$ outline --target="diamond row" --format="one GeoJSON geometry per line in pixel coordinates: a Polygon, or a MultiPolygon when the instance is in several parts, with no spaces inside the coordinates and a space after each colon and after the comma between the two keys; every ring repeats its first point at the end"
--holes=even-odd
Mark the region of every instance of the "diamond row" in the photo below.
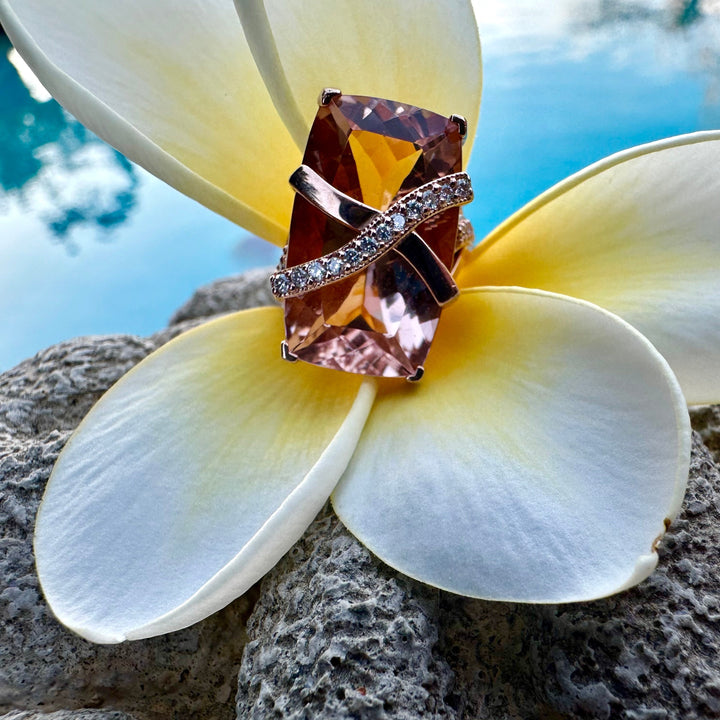
{"type": "Polygon", "coordinates": [[[465,173],[455,173],[425,184],[409,193],[369,221],[356,238],[339,249],[316,259],[288,268],[282,267],[271,276],[271,289],[276,298],[281,300],[314,290],[361,271],[397,244],[423,222],[444,210],[468,203],[474,198],[469,176],[465,173]]]}

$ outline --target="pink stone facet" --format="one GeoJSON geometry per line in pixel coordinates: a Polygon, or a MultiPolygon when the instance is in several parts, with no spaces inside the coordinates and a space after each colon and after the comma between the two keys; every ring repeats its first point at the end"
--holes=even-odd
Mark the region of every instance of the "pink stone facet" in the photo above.
{"type": "MultiPolygon", "coordinates": [[[[330,285],[285,300],[285,320],[288,351],[307,362],[349,372],[388,377],[412,377],[425,360],[442,310],[417,272],[397,251],[391,250],[364,270],[330,285]]],[[[445,117],[415,107],[376,98],[340,95],[319,109],[310,133],[303,162],[338,190],[381,211],[412,190],[432,180],[460,171],[462,140],[458,124],[445,117]]],[[[287,253],[287,264],[289,268],[339,249],[357,235],[357,231],[346,227],[297,194],[294,203],[287,253]]],[[[418,226],[417,232],[446,266],[451,269],[455,248],[459,210],[451,207],[418,226]]]]}

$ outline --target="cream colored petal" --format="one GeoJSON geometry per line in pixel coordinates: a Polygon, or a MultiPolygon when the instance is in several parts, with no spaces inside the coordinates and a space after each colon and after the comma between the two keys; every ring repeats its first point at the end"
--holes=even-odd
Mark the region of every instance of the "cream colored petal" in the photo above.
{"type": "Polygon", "coordinates": [[[535,291],[493,287],[465,294],[445,312],[421,382],[412,387],[387,386],[378,398],[351,463],[332,496],[335,509],[346,526],[381,559],[410,576],[457,593],[497,600],[532,602],[563,602],[593,599],[617,592],[644,579],[657,564],[656,543],[680,505],[688,473],[690,434],[688,416],[679,386],[664,360],[645,338],[617,317],[582,301],[535,291]]]}
{"type": "Polygon", "coordinates": [[[323,87],[335,87],[348,94],[367,95],[404,102],[443,114],[462,114],[469,120],[470,135],[465,147],[465,160],[469,157],[473,136],[477,127],[481,90],[481,54],[477,28],[471,4],[463,0],[365,0],[359,2],[328,0],[235,0],[248,42],[278,110],[299,147],[304,148],[309,129],[317,109],[316,100],[323,87]]]}
{"type": "Polygon", "coordinates": [[[473,261],[459,280],[464,285],[516,285],[542,289],[583,298],[620,315],[650,339],[674,369],[689,403],[720,402],[720,132],[705,132],[673,138],[635,148],[606,159],[567,179],[536,199],[493,232],[476,250],[473,261]]]}
{"type": "Polygon", "coordinates": [[[374,386],[356,377],[297,363],[288,364],[279,359],[278,340],[282,335],[281,310],[264,308],[227,316],[188,332],[149,356],[115,385],[91,411],[66,446],[53,471],[37,518],[35,544],[38,572],[45,595],[59,620],[87,639],[108,644],[173,631],[204,618],[244,592],[278,561],[300,536],[327,499],[352,454],[374,396],[374,386]]]}
{"type": "Polygon", "coordinates": [[[184,193],[277,245],[285,242],[292,202],[287,180],[301,158],[272,103],[249,50],[232,4],[225,0],[178,4],[169,0],[106,2],[81,0],[0,0],[0,19],[14,44],[49,91],[79,120],[130,158],[184,193]]]}

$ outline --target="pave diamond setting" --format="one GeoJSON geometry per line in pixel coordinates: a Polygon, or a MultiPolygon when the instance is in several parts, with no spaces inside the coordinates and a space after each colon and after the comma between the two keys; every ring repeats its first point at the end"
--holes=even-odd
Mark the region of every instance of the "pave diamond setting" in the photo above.
{"type": "Polygon", "coordinates": [[[337,251],[328,254],[319,260],[314,260],[290,268],[290,279],[284,269],[271,275],[271,290],[278,299],[283,300],[340,280],[365,268],[410,234],[416,227],[433,216],[450,208],[470,202],[474,197],[467,173],[456,173],[422,186],[394,204],[384,213],[380,213],[367,224],[359,236],[337,251]],[[410,206],[418,211],[410,223],[406,223],[405,216],[410,206]]]}

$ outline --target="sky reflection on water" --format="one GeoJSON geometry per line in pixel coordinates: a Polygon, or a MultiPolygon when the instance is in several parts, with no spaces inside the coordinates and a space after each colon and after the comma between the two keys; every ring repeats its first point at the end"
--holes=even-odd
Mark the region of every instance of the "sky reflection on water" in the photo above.
{"type": "MultiPolygon", "coordinates": [[[[34,100],[5,55],[10,47],[0,35],[0,371],[52,343],[80,334],[123,332],[147,334],[163,327],[171,314],[198,285],[248,268],[275,264],[278,251],[164,185],[94,137],[54,103],[34,100]]],[[[599,158],[632,145],[684,132],[720,127],[720,0],[706,2],[567,0],[548,7],[531,0],[487,0],[477,5],[484,42],[485,85],[480,126],[470,169],[477,197],[468,212],[479,237],[541,191],[599,158]]]]}

